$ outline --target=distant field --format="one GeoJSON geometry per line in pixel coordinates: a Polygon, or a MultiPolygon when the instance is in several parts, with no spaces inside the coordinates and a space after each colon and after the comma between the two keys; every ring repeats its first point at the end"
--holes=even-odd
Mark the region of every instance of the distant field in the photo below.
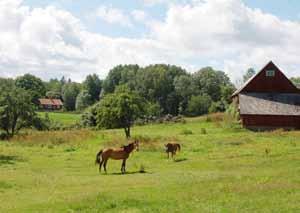
{"type": "Polygon", "coordinates": [[[62,112],[38,112],[39,115],[43,117],[44,117],[46,113],[48,113],[49,117],[51,120],[59,122],[66,125],[75,124],[78,120],[79,122],[81,114],[70,113],[62,112]]]}
{"type": "Polygon", "coordinates": [[[218,122],[207,122],[203,119],[190,119],[184,124],[160,124],[136,127],[131,132],[142,141],[139,152],[135,152],[127,161],[127,174],[121,176],[120,171],[121,162],[109,160],[108,165],[108,174],[99,174],[97,168],[94,163],[96,154],[100,148],[111,146],[118,147],[125,143],[123,130],[98,131],[94,132],[85,130],[54,132],[33,132],[27,135],[18,137],[9,142],[0,142],[0,212],[177,212],[181,213],[190,212],[264,212],[300,212],[300,132],[295,131],[287,132],[280,131],[261,133],[255,133],[241,129],[231,129],[218,122]],[[162,145],[169,141],[179,141],[182,145],[182,152],[178,154],[175,161],[167,159],[162,145]],[[142,166],[147,173],[139,173],[142,166]]]}

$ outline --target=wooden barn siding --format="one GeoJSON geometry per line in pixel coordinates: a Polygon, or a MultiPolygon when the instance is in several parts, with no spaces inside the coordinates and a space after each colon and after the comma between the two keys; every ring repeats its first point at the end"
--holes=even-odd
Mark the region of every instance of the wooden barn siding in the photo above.
{"type": "Polygon", "coordinates": [[[299,129],[300,129],[300,116],[290,116],[270,115],[241,115],[243,126],[248,127],[284,127],[293,127],[299,129]]]}
{"type": "Polygon", "coordinates": [[[270,63],[244,88],[242,92],[271,92],[290,93],[300,93],[300,90],[295,87],[273,63],[270,63]],[[275,70],[275,76],[273,77],[266,77],[266,70],[275,70]]]}

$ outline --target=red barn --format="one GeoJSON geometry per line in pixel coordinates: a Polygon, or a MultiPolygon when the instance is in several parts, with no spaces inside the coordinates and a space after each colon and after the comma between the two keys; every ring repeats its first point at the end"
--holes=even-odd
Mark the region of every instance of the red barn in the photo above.
{"type": "Polygon", "coordinates": [[[59,99],[39,99],[40,104],[40,108],[46,110],[58,110],[62,109],[63,105],[62,101],[59,99]]]}
{"type": "Polygon", "coordinates": [[[239,89],[232,95],[234,103],[237,104],[243,126],[250,129],[260,130],[261,129],[273,129],[277,128],[292,129],[300,129],[300,91],[283,73],[273,62],[269,62],[265,67],[250,79],[239,89]]]}

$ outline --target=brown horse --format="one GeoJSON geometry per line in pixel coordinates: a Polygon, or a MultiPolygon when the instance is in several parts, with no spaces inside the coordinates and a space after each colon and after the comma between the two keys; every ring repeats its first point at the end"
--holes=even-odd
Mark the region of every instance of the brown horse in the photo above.
{"type": "Polygon", "coordinates": [[[136,141],[120,148],[107,148],[99,151],[97,155],[96,154],[96,159],[95,163],[98,164],[99,164],[99,172],[101,172],[101,168],[103,163],[104,170],[106,173],[106,166],[108,159],[121,160],[123,160],[122,164],[121,171],[123,174],[125,173],[126,161],[128,158],[131,152],[135,150],[135,148],[138,152],[139,148],[139,143],[136,139],[136,141]]]}
{"type": "Polygon", "coordinates": [[[168,158],[170,157],[169,154],[170,152],[171,154],[172,159],[175,154],[176,156],[176,152],[181,150],[181,148],[180,144],[176,143],[167,143],[169,144],[165,144],[166,152],[168,156],[168,158]]]}

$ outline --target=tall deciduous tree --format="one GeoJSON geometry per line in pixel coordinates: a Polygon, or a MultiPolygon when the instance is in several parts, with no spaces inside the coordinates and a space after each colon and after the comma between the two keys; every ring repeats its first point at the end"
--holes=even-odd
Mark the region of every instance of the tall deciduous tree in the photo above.
{"type": "Polygon", "coordinates": [[[100,102],[97,109],[97,123],[98,127],[103,128],[123,128],[125,132],[126,137],[129,138],[131,134],[130,130],[132,125],[136,118],[138,118],[143,110],[143,104],[142,100],[137,93],[130,91],[127,87],[122,87],[117,89],[114,93],[106,95],[100,102]]]}
{"type": "Polygon", "coordinates": [[[35,109],[34,105],[31,101],[29,93],[23,89],[14,87],[6,90],[0,93],[0,128],[6,132],[8,136],[12,136],[19,132],[23,128],[33,125],[33,122],[36,117],[35,109]]]}
{"type": "Polygon", "coordinates": [[[87,90],[82,90],[78,95],[76,99],[76,109],[77,111],[81,111],[85,109],[93,103],[92,98],[91,96],[87,90]]]}
{"type": "Polygon", "coordinates": [[[94,74],[92,75],[88,75],[83,83],[83,87],[88,93],[91,97],[92,104],[99,100],[100,95],[102,87],[102,82],[99,78],[98,75],[94,74]]]}
{"type": "Polygon", "coordinates": [[[63,87],[63,94],[64,108],[68,111],[73,111],[75,110],[77,94],[78,95],[80,91],[80,88],[78,84],[76,83],[70,82],[72,83],[66,83],[63,87]]]}
{"type": "Polygon", "coordinates": [[[30,74],[24,74],[26,75],[17,78],[15,82],[16,86],[25,90],[31,95],[31,99],[34,104],[39,104],[39,103],[38,99],[45,96],[46,90],[45,86],[41,79],[34,76],[30,74]]]}
{"type": "Polygon", "coordinates": [[[293,77],[290,79],[293,83],[293,84],[299,88],[300,88],[300,77],[293,77]]]}
{"type": "Polygon", "coordinates": [[[256,72],[253,68],[249,68],[243,76],[243,79],[244,83],[250,79],[250,78],[256,74],[256,72]]]}

